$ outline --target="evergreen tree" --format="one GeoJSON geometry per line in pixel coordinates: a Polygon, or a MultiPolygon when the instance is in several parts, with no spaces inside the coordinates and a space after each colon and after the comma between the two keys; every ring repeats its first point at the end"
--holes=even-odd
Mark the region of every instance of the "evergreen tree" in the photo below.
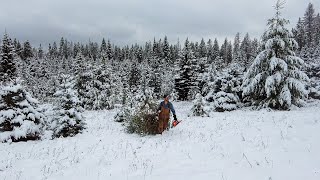
{"type": "Polygon", "coordinates": [[[281,18],[281,11],[283,3],[279,0],[278,1],[275,7],[276,11],[275,17],[269,20],[268,21],[268,28],[263,37],[263,49],[256,58],[254,62],[248,70],[245,76],[243,87],[243,94],[247,100],[251,100],[253,104],[262,107],[269,107],[277,109],[289,109],[293,103],[293,105],[302,105],[304,97],[306,97],[308,93],[305,88],[309,79],[305,73],[300,70],[305,65],[303,60],[296,56],[294,52],[298,47],[297,43],[292,37],[292,35],[285,26],[289,23],[286,19],[281,18]]]}
{"type": "Polygon", "coordinates": [[[193,106],[191,110],[192,116],[200,116],[204,117],[205,116],[209,117],[209,108],[208,108],[204,99],[201,94],[197,94],[194,101],[193,102],[193,106]]]}
{"type": "Polygon", "coordinates": [[[1,52],[0,57],[1,55],[0,66],[0,81],[7,81],[14,80],[16,76],[16,67],[14,57],[15,59],[15,54],[13,45],[7,33],[5,33],[2,41],[1,52]]]}
{"type": "Polygon", "coordinates": [[[218,42],[218,41],[216,38],[214,41],[213,50],[213,54],[212,59],[215,60],[219,55],[220,57],[220,48],[218,42]]]}
{"type": "Polygon", "coordinates": [[[22,60],[23,58],[23,49],[21,43],[15,39],[14,42],[14,47],[16,55],[18,55],[22,60]]]}
{"type": "Polygon", "coordinates": [[[105,63],[107,59],[107,45],[105,39],[103,38],[100,48],[100,55],[103,63],[105,63]]]}
{"type": "Polygon", "coordinates": [[[56,42],[54,42],[52,46],[52,52],[51,52],[53,59],[54,59],[58,58],[59,54],[56,42]]]}
{"type": "Polygon", "coordinates": [[[310,48],[315,40],[315,21],[315,11],[312,3],[309,3],[309,4],[305,13],[304,18],[305,33],[306,39],[306,45],[310,48]]]}
{"type": "Polygon", "coordinates": [[[63,37],[61,37],[60,42],[59,50],[58,54],[59,52],[59,57],[62,58],[64,57],[64,51],[63,53],[65,41],[63,37]]]}
{"type": "Polygon", "coordinates": [[[15,81],[4,84],[0,86],[0,142],[8,142],[12,141],[14,142],[32,140],[39,140],[41,135],[44,124],[44,115],[36,110],[38,104],[37,100],[33,99],[29,93],[22,87],[18,81],[15,81]]]}
{"type": "Polygon", "coordinates": [[[320,13],[318,13],[314,20],[315,31],[314,33],[315,39],[315,43],[313,44],[318,45],[320,44],[320,13]]]}
{"type": "Polygon", "coordinates": [[[132,92],[136,93],[138,89],[140,83],[141,77],[141,71],[138,65],[139,64],[135,62],[134,61],[131,65],[129,77],[129,85],[131,92],[132,92]]]}
{"type": "Polygon", "coordinates": [[[162,47],[163,51],[163,57],[165,60],[165,62],[169,62],[170,58],[170,48],[167,38],[167,36],[164,37],[163,48],[162,47]]]}
{"type": "Polygon", "coordinates": [[[241,91],[242,79],[242,67],[237,64],[232,64],[220,72],[214,72],[207,80],[206,86],[203,90],[203,93],[207,101],[210,102],[212,109],[219,112],[230,111],[237,109],[240,105],[240,101],[242,90],[241,91]]]}
{"type": "Polygon", "coordinates": [[[39,59],[43,59],[44,55],[44,54],[41,44],[40,45],[38,49],[38,54],[37,55],[39,59]]]}
{"type": "Polygon", "coordinates": [[[247,33],[244,38],[242,42],[240,47],[242,58],[241,58],[242,60],[241,61],[244,66],[247,67],[251,64],[250,63],[252,57],[251,50],[252,52],[251,47],[252,47],[250,38],[249,33],[247,33]]]}
{"type": "Polygon", "coordinates": [[[238,63],[239,61],[240,63],[241,58],[240,43],[241,43],[240,40],[240,33],[237,33],[234,40],[233,53],[233,61],[238,63]]]}
{"type": "Polygon", "coordinates": [[[206,44],[203,38],[202,39],[199,46],[199,54],[200,58],[208,57],[207,56],[207,52],[208,54],[206,44]]]}
{"type": "Polygon", "coordinates": [[[305,31],[303,22],[300,17],[299,19],[295,29],[293,29],[293,34],[295,39],[299,45],[299,46],[298,50],[301,51],[302,47],[304,47],[306,42],[305,41],[305,31]]]}
{"type": "Polygon", "coordinates": [[[104,66],[99,66],[93,71],[94,77],[92,86],[91,91],[94,96],[92,109],[91,107],[90,109],[96,110],[109,109],[113,109],[116,100],[115,96],[116,92],[114,92],[113,84],[114,86],[115,84],[113,75],[112,77],[112,72],[111,68],[104,66]]]}
{"type": "Polygon", "coordinates": [[[110,42],[110,40],[108,40],[107,45],[106,54],[109,61],[111,61],[113,59],[113,55],[112,46],[110,42]]]}
{"type": "Polygon", "coordinates": [[[76,90],[74,90],[75,81],[73,77],[66,75],[61,75],[61,84],[59,90],[55,94],[56,97],[59,97],[58,106],[57,110],[56,108],[57,114],[52,123],[50,128],[53,129],[55,137],[63,137],[74,136],[82,131],[85,127],[84,118],[82,115],[82,111],[80,107],[80,102],[76,90]]]}
{"type": "Polygon", "coordinates": [[[30,41],[26,41],[24,44],[23,51],[22,55],[23,53],[23,59],[26,60],[33,57],[33,53],[32,48],[29,42],[30,41]]]}
{"type": "Polygon", "coordinates": [[[193,86],[191,76],[192,76],[192,72],[191,68],[192,64],[192,59],[194,59],[195,58],[191,49],[191,47],[188,39],[187,39],[184,46],[182,53],[182,55],[180,65],[180,72],[179,76],[176,77],[175,82],[175,88],[178,93],[179,99],[180,100],[187,100],[190,92],[191,86],[193,86]]]}
{"type": "Polygon", "coordinates": [[[227,60],[226,58],[227,62],[226,60],[227,64],[227,65],[231,63],[233,58],[232,53],[232,44],[230,41],[227,45],[226,50],[226,56],[227,60]]]}
{"type": "Polygon", "coordinates": [[[212,41],[210,38],[207,43],[207,49],[208,53],[207,56],[209,65],[210,64],[212,63],[214,59],[213,58],[213,46],[212,41]]]}
{"type": "Polygon", "coordinates": [[[224,61],[223,64],[226,65],[228,64],[228,48],[227,50],[228,46],[228,40],[227,37],[221,47],[220,52],[220,58],[221,56],[224,61]]]}

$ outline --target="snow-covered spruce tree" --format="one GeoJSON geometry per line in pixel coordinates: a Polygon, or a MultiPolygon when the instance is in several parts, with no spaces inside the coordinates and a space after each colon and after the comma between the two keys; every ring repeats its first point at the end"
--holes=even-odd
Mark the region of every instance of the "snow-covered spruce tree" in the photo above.
{"type": "Polygon", "coordinates": [[[112,86],[116,83],[113,76],[111,68],[105,65],[101,66],[96,67],[93,72],[94,75],[91,89],[90,91],[93,95],[93,100],[92,107],[89,108],[95,110],[109,109],[113,109],[116,100],[115,91],[114,93],[115,88],[112,86]]]}
{"type": "Polygon", "coordinates": [[[78,98],[77,92],[78,91],[74,90],[75,81],[73,77],[68,75],[61,75],[61,84],[59,89],[54,95],[59,98],[57,108],[57,114],[54,118],[51,124],[51,128],[54,133],[54,137],[63,137],[74,136],[82,131],[85,127],[84,118],[82,115],[82,110],[80,107],[80,102],[78,98]]]}
{"type": "Polygon", "coordinates": [[[32,98],[30,94],[21,86],[19,81],[8,82],[0,86],[0,142],[8,142],[12,141],[14,142],[32,140],[36,140],[40,139],[40,138],[44,124],[44,115],[39,112],[36,108],[37,108],[38,101],[32,98]]]}
{"type": "Polygon", "coordinates": [[[79,52],[76,58],[74,67],[75,73],[76,82],[75,87],[79,96],[81,106],[86,109],[91,109],[93,106],[94,97],[94,93],[92,93],[93,79],[94,79],[92,71],[92,67],[88,64],[85,64],[85,59],[82,54],[82,52],[79,52]]]}
{"type": "Polygon", "coordinates": [[[207,68],[206,68],[204,73],[202,74],[201,78],[203,81],[202,89],[201,90],[201,94],[203,95],[207,95],[213,87],[214,84],[213,84],[216,78],[217,73],[217,69],[216,68],[215,63],[210,63],[212,64],[209,64],[207,68]]]}
{"type": "Polygon", "coordinates": [[[240,99],[237,93],[239,91],[239,87],[241,87],[241,84],[238,78],[232,76],[228,76],[227,79],[222,79],[221,90],[214,95],[213,98],[213,104],[212,108],[216,111],[218,112],[231,111],[238,109],[240,105],[240,99]]]}
{"type": "Polygon", "coordinates": [[[179,69],[180,74],[176,76],[175,83],[175,88],[178,93],[179,99],[180,100],[187,100],[192,86],[193,88],[194,86],[194,85],[192,81],[192,68],[191,70],[192,64],[192,59],[194,59],[195,58],[190,46],[189,40],[187,39],[185,43],[184,48],[182,52],[180,63],[180,71],[179,69]]]}
{"type": "Polygon", "coordinates": [[[141,68],[139,64],[137,63],[139,62],[133,62],[132,61],[131,66],[129,70],[130,71],[129,76],[129,86],[131,91],[135,93],[136,92],[138,91],[139,83],[140,85],[141,75],[141,68]]]}
{"type": "Polygon", "coordinates": [[[117,122],[123,123],[124,122],[129,122],[133,115],[134,110],[133,109],[133,96],[130,91],[128,87],[129,86],[127,86],[123,88],[121,93],[122,95],[122,106],[117,114],[115,115],[114,120],[117,122]]]}
{"type": "Polygon", "coordinates": [[[241,105],[240,103],[240,99],[242,91],[241,87],[242,83],[242,73],[241,73],[243,68],[237,64],[231,64],[230,66],[223,71],[220,72],[215,74],[215,77],[211,83],[209,80],[208,86],[206,86],[205,96],[206,101],[207,101],[211,104],[211,108],[215,111],[222,112],[227,111],[231,111],[236,109],[241,105]]]}
{"type": "Polygon", "coordinates": [[[16,76],[15,56],[13,46],[11,40],[7,34],[5,34],[1,48],[1,54],[0,73],[1,77],[0,82],[0,142],[8,142],[12,141],[14,142],[40,139],[40,136],[42,132],[42,128],[44,125],[44,115],[37,111],[37,101],[31,97],[31,95],[22,87],[20,82],[16,76]]]}
{"type": "Polygon", "coordinates": [[[210,110],[208,106],[207,107],[207,103],[204,99],[201,94],[198,93],[195,98],[195,100],[193,100],[193,106],[191,110],[192,116],[200,116],[204,117],[205,116],[209,117],[209,114],[210,110]]]}
{"type": "Polygon", "coordinates": [[[306,89],[306,85],[309,79],[305,73],[300,70],[305,65],[303,60],[296,56],[294,51],[298,48],[298,45],[292,37],[292,35],[285,26],[289,23],[288,20],[281,18],[281,14],[280,11],[284,3],[279,0],[278,1],[275,7],[276,11],[275,17],[269,20],[268,21],[268,29],[263,36],[263,49],[256,58],[246,73],[243,85],[243,95],[247,100],[251,101],[253,105],[260,107],[268,107],[276,109],[287,110],[293,105],[301,106],[304,102],[303,99],[307,96],[308,92],[306,89]]]}
{"type": "Polygon", "coordinates": [[[14,57],[15,56],[14,47],[11,40],[8,35],[9,34],[5,33],[2,41],[0,61],[0,79],[1,81],[8,80],[8,81],[13,80],[16,78],[16,67],[14,57]]]}

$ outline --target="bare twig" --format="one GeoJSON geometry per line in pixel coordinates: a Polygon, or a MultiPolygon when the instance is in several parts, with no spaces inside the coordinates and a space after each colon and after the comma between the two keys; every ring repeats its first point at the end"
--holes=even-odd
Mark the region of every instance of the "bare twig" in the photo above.
{"type": "Polygon", "coordinates": [[[243,153],[243,157],[245,157],[248,163],[251,167],[252,169],[253,166],[252,165],[245,154],[246,153],[243,153]]]}

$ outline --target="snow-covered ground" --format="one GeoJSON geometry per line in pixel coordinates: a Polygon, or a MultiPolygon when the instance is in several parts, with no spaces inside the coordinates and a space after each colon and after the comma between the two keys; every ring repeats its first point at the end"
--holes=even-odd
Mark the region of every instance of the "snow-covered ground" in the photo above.
{"type": "Polygon", "coordinates": [[[114,180],[168,180],[172,179],[197,180],[215,179],[220,180],[320,180],[320,102],[313,103],[313,106],[285,112],[251,111],[241,110],[224,113],[212,113],[210,118],[186,117],[192,105],[187,102],[174,103],[178,118],[184,121],[176,127],[160,135],[142,137],[125,133],[122,125],[113,121],[116,110],[110,111],[92,111],[84,113],[87,119],[87,130],[82,134],[72,138],[26,142],[8,144],[4,143],[0,144],[0,180],[38,180],[42,179],[59,180],[85,180],[89,179],[114,180]]]}

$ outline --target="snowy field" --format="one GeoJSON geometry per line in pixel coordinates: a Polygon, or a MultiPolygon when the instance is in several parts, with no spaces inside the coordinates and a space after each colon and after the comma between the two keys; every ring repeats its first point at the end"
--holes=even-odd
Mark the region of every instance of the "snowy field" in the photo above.
{"type": "Polygon", "coordinates": [[[168,180],[172,179],[197,180],[213,179],[218,180],[320,180],[320,102],[313,103],[308,107],[286,112],[251,111],[241,110],[225,113],[212,113],[210,118],[187,117],[192,103],[180,102],[174,103],[178,118],[184,121],[179,126],[166,132],[162,135],[141,137],[137,135],[131,135],[124,132],[124,127],[112,120],[117,110],[107,111],[90,111],[85,113],[88,128],[84,133],[72,138],[8,144],[0,143],[0,180],[40,180],[44,179],[57,180],[86,180],[90,179],[113,180],[168,180]]]}

